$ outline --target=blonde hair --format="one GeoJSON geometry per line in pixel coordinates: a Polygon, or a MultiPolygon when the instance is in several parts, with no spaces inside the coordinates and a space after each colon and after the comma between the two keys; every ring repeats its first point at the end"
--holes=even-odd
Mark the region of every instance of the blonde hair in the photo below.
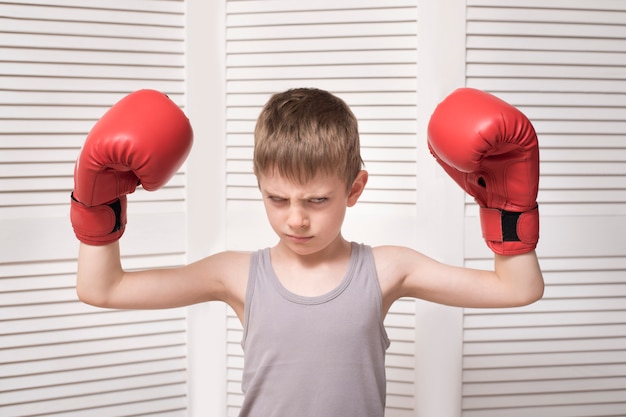
{"type": "Polygon", "coordinates": [[[255,175],[277,172],[293,181],[303,184],[319,173],[337,175],[345,180],[348,190],[362,167],[357,119],[344,101],[326,91],[312,88],[298,88],[273,95],[264,107],[258,118],[254,134],[255,142],[253,162],[255,175]]]}

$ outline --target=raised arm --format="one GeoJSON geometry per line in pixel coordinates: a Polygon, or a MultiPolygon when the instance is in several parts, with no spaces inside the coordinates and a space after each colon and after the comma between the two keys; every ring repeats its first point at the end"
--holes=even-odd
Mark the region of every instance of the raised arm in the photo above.
{"type": "Polygon", "coordinates": [[[130,280],[121,267],[118,241],[125,231],[127,194],[133,193],[140,183],[146,190],[155,190],[163,186],[175,173],[184,161],[191,148],[193,135],[189,121],[180,108],[162,93],[152,90],[140,90],[125,97],[106,112],[89,133],[76,163],[70,215],[75,234],[81,242],[79,257],[77,287],[78,295],[86,302],[104,306],[130,308],[160,306],[159,301],[147,302],[152,293],[164,290],[154,286],[141,285],[142,279],[130,280]],[[129,291],[115,291],[126,286],[128,281],[129,291]]]}
{"type": "Polygon", "coordinates": [[[76,164],[70,216],[76,237],[81,241],[78,260],[77,291],[79,298],[86,303],[106,308],[145,309],[178,307],[201,302],[218,300],[227,302],[242,317],[248,270],[249,255],[244,253],[226,252],[212,255],[184,267],[125,272],[121,264],[119,242],[126,227],[126,197],[140,184],[150,192],[159,189],[174,175],[189,153],[192,143],[192,129],[185,114],[164,94],[151,90],[141,90],[129,95],[113,106],[96,124],[88,136],[76,164]]]}
{"type": "Polygon", "coordinates": [[[447,266],[415,253],[407,252],[397,261],[399,282],[394,288],[401,294],[419,297],[445,304],[466,307],[498,307],[517,306],[533,302],[542,296],[544,283],[535,252],[539,236],[539,212],[537,202],[539,171],[539,153],[537,137],[531,122],[516,108],[490,94],[475,89],[461,88],[452,93],[437,107],[430,120],[428,128],[428,142],[431,152],[438,162],[457,184],[474,197],[479,206],[482,232],[488,246],[495,254],[494,271],[482,271],[447,266]]]}
{"type": "Polygon", "coordinates": [[[224,301],[232,307],[242,320],[249,261],[249,254],[237,252],[223,252],[209,256],[184,267],[155,269],[128,272],[123,270],[120,260],[119,241],[108,244],[96,246],[81,243],[79,253],[77,277],[77,292],[80,299],[85,303],[101,307],[123,309],[150,309],[179,307],[207,301],[224,301]]]}
{"type": "Polygon", "coordinates": [[[463,88],[451,93],[435,110],[428,125],[428,143],[432,154],[448,174],[478,202],[483,236],[488,246],[495,254],[495,276],[505,290],[513,305],[534,301],[543,294],[543,280],[534,250],[539,238],[539,213],[537,201],[539,174],[539,151],[536,133],[531,123],[524,114],[514,107],[494,96],[475,89],[463,88]]]}
{"type": "Polygon", "coordinates": [[[382,246],[374,249],[375,258],[384,297],[385,312],[396,299],[403,297],[412,297],[450,306],[472,308],[501,308],[523,306],[542,298],[544,286],[542,274],[534,251],[523,254],[507,256],[495,254],[493,270],[473,269],[443,264],[409,248],[392,246],[382,246]]]}

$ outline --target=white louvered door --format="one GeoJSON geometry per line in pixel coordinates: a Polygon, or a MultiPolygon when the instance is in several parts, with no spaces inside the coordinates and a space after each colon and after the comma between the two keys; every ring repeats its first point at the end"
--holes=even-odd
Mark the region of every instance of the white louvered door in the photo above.
{"type": "MultiPolygon", "coordinates": [[[[469,0],[467,11],[467,85],[489,91],[517,106],[533,121],[539,136],[541,151],[540,211],[542,236],[538,249],[547,285],[544,299],[529,307],[512,310],[466,310],[464,323],[463,417],[543,416],[547,417],[626,416],[626,80],[626,3],[616,1],[547,1],[469,0]]],[[[467,201],[466,265],[479,267],[488,266],[476,220],[476,206],[467,201]]]]}
{"type": "MultiPolygon", "coordinates": [[[[450,90],[448,59],[467,53],[466,85],[487,90],[518,106],[532,119],[540,135],[542,235],[538,249],[547,284],[545,299],[530,307],[510,310],[466,310],[464,314],[462,416],[606,417],[626,415],[626,155],[625,136],[626,11],[622,0],[467,0],[420,1],[386,0],[301,2],[217,0],[226,2],[226,237],[228,249],[251,250],[274,244],[251,173],[252,129],[260,108],[272,93],[296,86],[316,86],[335,92],[350,104],[360,120],[365,161],[372,178],[362,202],[348,212],[345,237],[370,244],[395,243],[414,247],[417,233],[426,253],[442,255],[454,243],[456,228],[432,230],[415,220],[416,205],[437,197],[438,178],[414,177],[421,166],[414,153],[430,158],[421,140],[427,111],[420,100],[434,91],[450,90]],[[442,38],[416,39],[416,21],[435,20],[435,3],[448,15],[467,11],[467,50],[437,49],[442,38]],[[418,46],[432,46],[432,56],[425,58],[418,46]]],[[[129,91],[146,87],[164,90],[180,105],[186,105],[185,78],[185,2],[137,0],[34,0],[0,3],[0,416],[190,416],[186,398],[187,314],[182,310],[137,312],[96,310],[77,302],[74,291],[76,244],[67,216],[73,164],[86,134],[103,111],[129,91]]],[[[129,268],[178,265],[186,262],[185,221],[207,216],[187,201],[203,199],[205,177],[195,179],[195,196],[185,196],[187,170],[183,169],[164,190],[149,194],[140,190],[130,197],[128,230],[123,240],[124,264],[129,268]]],[[[433,334],[415,333],[415,303],[404,300],[395,306],[386,323],[393,342],[388,358],[388,417],[417,415],[413,392],[427,392],[438,370],[413,369],[419,344],[432,344],[431,352],[446,350],[437,335],[445,332],[438,315],[423,317],[433,334]]],[[[228,416],[235,416],[241,400],[240,383],[242,362],[239,324],[232,314],[227,318],[228,416]]],[[[465,262],[467,266],[491,267],[491,257],[480,237],[476,206],[465,200],[465,262]]],[[[441,377],[444,396],[431,399],[433,404],[456,403],[455,378],[441,377]]],[[[206,142],[224,139],[207,128],[194,147],[196,161],[205,161],[206,142]]],[[[194,39],[195,53],[219,61],[205,34],[194,39]]],[[[211,98],[195,101],[196,127],[204,123],[203,112],[216,112],[211,98]]],[[[201,377],[191,396],[219,398],[201,377]]],[[[449,362],[455,369],[457,357],[421,358],[420,364],[449,362]]],[[[195,327],[220,327],[208,322],[200,305],[195,327]]],[[[433,223],[457,222],[432,215],[433,223]]],[[[215,357],[212,367],[222,367],[222,356],[215,357]]],[[[204,95],[219,94],[213,84],[204,95]]],[[[210,240],[197,231],[196,242],[210,240]]],[[[207,243],[194,256],[204,256],[207,243]]],[[[207,354],[201,344],[196,356],[207,354]]]]}
{"type": "MultiPolygon", "coordinates": [[[[182,310],[133,312],[96,309],[78,302],[75,293],[76,254],[78,246],[69,221],[69,203],[74,163],[87,132],[107,109],[126,94],[142,87],[162,90],[182,106],[185,102],[184,2],[180,1],[103,0],[86,2],[79,0],[0,2],[0,415],[8,417],[31,416],[126,416],[131,415],[186,416],[186,313],[182,310]]],[[[139,190],[129,198],[129,224],[122,245],[125,268],[137,268],[179,265],[185,262],[184,169],[162,190],[151,194],[139,190]]]]}
{"type": "MultiPolygon", "coordinates": [[[[343,98],[352,108],[360,122],[363,157],[371,178],[368,187],[357,207],[349,210],[344,235],[349,239],[375,245],[381,243],[413,244],[415,233],[414,219],[416,182],[415,171],[416,112],[416,2],[409,0],[369,0],[360,2],[323,0],[314,2],[272,1],[227,1],[226,61],[227,69],[227,240],[230,249],[251,250],[273,245],[276,240],[267,222],[251,165],[254,124],[262,106],[271,94],[295,87],[316,87],[328,90],[343,98]]],[[[402,301],[396,304],[386,320],[392,342],[387,359],[388,388],[387,417],[413,415],[414,347],[414,301],[402,301]]],[[[243,361],[240,345],[241,325],[231,313],[228,328],[228,373],[229,377],[228,416],[235,416],[242,401],[240,384],[243,361]]]]}

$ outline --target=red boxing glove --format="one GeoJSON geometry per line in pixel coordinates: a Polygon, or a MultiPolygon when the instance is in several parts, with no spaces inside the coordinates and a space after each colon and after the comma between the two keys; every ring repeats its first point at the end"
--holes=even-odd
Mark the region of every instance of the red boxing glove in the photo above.
{"type": "Polygon", "coordinates": [[[490,94],[474,89],[462,88],[455,91],[436,107],[428,126],[428,143],[430,151],[447,173],[467,192],[474,197],[480,208],[482,234],[488,245],[495,253],[505,255],[521,254],[535,250],[539,237],[539,215],[537,201],[539,174],[539,153],[537,137],[531,122],[516,108],[490,94]]]}
{"type": "Polygon", "coordinates": [[[75,166],[74,175],[74,190],[72,194],[70,216],[74,231],[79,241],[92,245],[105,245],[118,240],[124,232],[126,223],[126,195],[134,192],[137,185],[141,184],[146,190],[153,191],[165,185],[181,166],[191,149],[193,134],[189,121],[180,108],[161,92],[150,90],[139,90],[125,97],[108,110],[94,126],[88,135],[75,166]]]}

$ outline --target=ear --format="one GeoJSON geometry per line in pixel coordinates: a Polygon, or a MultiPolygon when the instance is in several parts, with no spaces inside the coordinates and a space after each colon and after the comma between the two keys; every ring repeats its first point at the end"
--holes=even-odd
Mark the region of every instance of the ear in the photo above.
{"type": "Polygon", "coordinates": [[[348,199],[347,206],[350,207],[354,206],[358,200],[360,196],[364,190],[368,180],[368,172],[362,169],[357,175],[352,185],[348,195],[348,199]]]}

